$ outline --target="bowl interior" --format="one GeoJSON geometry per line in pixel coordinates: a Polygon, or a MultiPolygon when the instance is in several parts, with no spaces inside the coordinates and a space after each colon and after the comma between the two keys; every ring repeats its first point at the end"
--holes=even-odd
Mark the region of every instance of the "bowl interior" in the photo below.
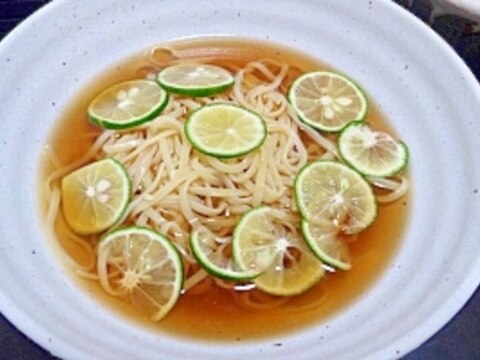
{"type": "Polygon", "coordinates": [[[5,119],[0,137],[0,170],[3,178],[0,194],[0,212],[5,218],[0,227],[4,240],[0,249],[0,289],[0,310],[18,327],[37,342],[61,357],[142,358],[163,356],[168,359],[195,356],[207,359],[223,358],[227,354],[232,358],[287,358],[294,351],[298,358],[329,357],[346,359],[399,357],[423,342],[453,316],[477,287],[480,276],[480,245],[478,241],[480,169],[475,157],[479,132],[476,116],[480,111],[480,90],[472,74],[447,45],[423,24],[389,1],[358,1],[340,0],[306,1],[270,0],[255,4],[234,0],[226,2],[199,0],[194,3],[184,0],[173,2],[108,0],[85,5],[79,2],[60,0],[48,5],[8,36],[0,45],[0,68],[3,76],[0,88],[0,103],[5,119]],[[307,53],[335,66],[361,82],[411,149],[410,168],[414,192],[410,221],[401,248],[377,284],[349,308],[317,327],[283,336],[279,339],[233,344],[210,344],[163,336],[126,322],[97,303],[73,283],[51,249],[46,248],[45,232],[34,196],[38,190],[38,168],[43,146],[62,109],[84,85],[112,64],[156,43],[200,35],[231,35],[272,41],[307,53]]]}

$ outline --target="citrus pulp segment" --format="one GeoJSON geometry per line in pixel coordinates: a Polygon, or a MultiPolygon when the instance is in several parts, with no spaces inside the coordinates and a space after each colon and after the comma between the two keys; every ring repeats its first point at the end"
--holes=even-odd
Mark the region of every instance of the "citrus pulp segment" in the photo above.
{"type": "Polygon", "coordinates": [[[173,308],[179,297],[182,289],[184,276],[182,259],[173,244],[163,236],[148,228],[136,227],[127,227],[110,232],[101,239],[98,248],[97,269],[101,285],[111,295],[129,298],[134,305],[148,312],[154,321],[160,320],[173,308]],[[117,273],[109,272],[109,269],[117,273]]]}
{"type": "Polygon", "coordinates": [[[255,286],[267,293],[279,296],[291,296],[305,292],[315,284],[325,275],[322,264],[309,250],[296,226],[287,223],[285,213],[279,210],[268,207],[260,207],[250,211],[243,216],[234,231],[233,246],[234,257],[243,269],[253,269],[263,271],[260,275],[254,279],[255,286]]]}
{"type": "Polygon", "coordinates": [[[157,78],[158,83],[165,89],[170,92],[182,95],[196,97],[213,95],[225,91],[233,85],[234,79],[230,72],[218,66],[205,64],[184,63],[167,67],[158,73],[157,78]]]}
{"type": "Polygon", "coordinates": [[[396,140],[387,133],[373,130],[369,125],[355,122],[347,126],[340,135],[338,142],[339,151],[342,158],[352,167],[361,173],[368,176],[381,177],[393,176],[405,168],[408,162],[408,150],[405,144],[396,140]]]}
{"type": "Polygon", "coordinates": [[[67,223],[74,232],[81,234],[92,234],[101,232],[113,226],[122,216],[130,200],[131,194],[131,182],[128,173],[122,164],[110,157],[87,165],[71,173],[63,178],[61,184],[61,202],[64,216],[67,223]]]}
{"type": "Polygon", "coordinates": [[[312,225],[302,218],[301,224],[301,228],[305,239],[312,252],[323,262],[336,268],[343,270],[350,270],[352,266],[348,245],[340,238],[337,227],[325,227],[312,225]]]}
{"type": "Polygon", "coordinates": [[[297,175],[295,181],[295,197],[298,208],[304,218],[309,222],[315,225],[326,226],[335,226],[346,234],[355,234],[365,229],[375,220],[377,212],[377,203],[372,188],[368,183],[359,173],[347,166],[337,162],[320,160],[306,165],[297,175]]]}
{"type": "Polygon", "coordinates": [[[203,268],[213,276],[228,280],[235,280],[235,281],[252,279],[260,274],[260,272],[253,270],[241,270],[234,262],[231,254],[226,254],[227,250],[231,250],[231,243],[230,239],[218,237],[206,228],[199,227],[192,232],[190,240],[190,244],[192,252],[196,259],[203,268]]]}
{"type": "Polygon", "coordinates": [[[92,122],[104,128],[121,130],[135,127],[152,120],[161,113],[166,106],[169,98],[167,92],[158,85],[155,81],[141,79],[137,80],[126,81],[115,85],[101,92],[90,104],[88,110],[89,117],[92,122]]]}
{"type": "Polygon", "coordinates": [[[193,112],[189,117],[185,124],[185,132],[188,139],[197,150],[208,155],[223,158],[229,158],[241,156],[254,150],[260,146],[265,140],[267,133],[266,124],[258,114],[235,105],[227,104],[214,104],[204,106],[193,112]]]}
{"type": "Polygon", "coordinates": [[[288,94],[288,98],[300,119],[309,125],[317,129],[329,132],[337,132],[342,130],[349,122],[363,120],[367,112],[368,105],[366,96],[357,84],[343,75],[337,73],[325,71],[317,71],[304,74],[295,80],[290,87],[288,94]]]}

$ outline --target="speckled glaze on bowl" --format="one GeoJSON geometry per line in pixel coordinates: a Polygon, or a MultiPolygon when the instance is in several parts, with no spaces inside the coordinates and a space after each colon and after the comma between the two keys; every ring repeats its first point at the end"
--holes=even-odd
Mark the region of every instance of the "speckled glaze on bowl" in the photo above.
{"type": "Polygon", "coordinates": [[[480,277],[480,193],[480,167],[477,153],[479,136],[480,90],[477,82],[464,64],[443,41],[419,21],[388,0],[347,0],[187,1],[134,0],[74,1],[58,0],[48,5],[26,21],[0,44],[0,104],[2,123],[0,134],[0,235],[0,310],[21,330],[52,353],[63,358],[180,359],[274,359],[318,359],[381,359],[398,358],[418,346],[449,320],[462,306],[477,287],[480,277]],[[196,342],[159,334],[133,325],[101,306],[73,283],[53,253],[47,246],[36,199],[40,153],[59,113],[81,87],[113,63],[159,42],[200,35],[233,35],[270,40],[306,52],[334,65],[363,84],[410,147],[414,194],[411,217],[401,249],[376,285],[346,310],[318,326],[272,339],[233,344],[196,342]]]}

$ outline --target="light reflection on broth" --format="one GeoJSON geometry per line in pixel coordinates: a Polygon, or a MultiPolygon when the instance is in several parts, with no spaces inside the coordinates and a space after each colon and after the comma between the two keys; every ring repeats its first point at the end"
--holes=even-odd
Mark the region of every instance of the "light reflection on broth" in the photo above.
{"type": "MultiPolygon", "coordinates": [[[[409,194],[395,202],[380,206],[377,219],[373,225],[358,235],[357,240],[349,244],[354,268],[350,271],[329,274],[305,294],[290,298],[277,298],[256,290],[251,290],[251,285],[237,285],[236,290],[226,289],[214,285],[212,278],[208,277],[183,295],[169,315],[159,323],[153,323],[141,315],[126,302],[106,295],[96,281],[89,281],[72,274],[72,278],[109,309],[113,309],[134,322],[162,332],[200,339],[231,341],[267,337],[327,322],[329,317],[340,311],[364,294],[386,268],[399,244],[407,221],[409,194]]],[[[232,70],[243,66],[253,60],[268,59],[289,64],[291,68],[282,89],[286,91],[288,84],[303,72],[315,70],[333,70],[330,66],[297,52],[267,43],[227,38],[217,38],[177,42],[134,56],[100,75],[97,79],[82,90],[58,121],[48,143],[61,164],[65,165],[73,162],[87,152],[101,131],[86,119],[86,110],[89,104],[100,91],[123,80],[146,77],[155,73],[160,67],[185,59],[213,64],[232,70]]],[[[56,234],[64,250],[81,265],[88,265],[92,260],[84,249],[72,236],[60,215],[56,221],[56,234]]],[[[368,114],[368,121],[377,129],[394,132],[376,106],[371,103],[368,114]]],[[[51,165],[46,158],[41,178],[42,184],[51,171],[51,165]]],[[[90,236],[86,240],[94,245],[97,240],[97,236],[90,236]]],[[[308,142],[305,135],[301,135],[302,141],[308,142]]],[[[165,211],[161,216],[168,217],[169,213],[165,211]]],[[[312,144],[312,152],[317,151],[312,144]]]]}

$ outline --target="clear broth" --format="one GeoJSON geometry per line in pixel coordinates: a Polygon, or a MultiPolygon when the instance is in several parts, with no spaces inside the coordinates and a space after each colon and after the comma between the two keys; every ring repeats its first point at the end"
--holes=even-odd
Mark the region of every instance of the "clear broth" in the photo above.
{"type": "MultiPolygon", "coordinates": [[[[243,308],[235,303],[232,291],[212,286],[207,292],[196,295],[189,292],[181,296],[171,313],[159,323],[153,323],[124,301],[108,296],[96,282],[85,280],[72,273],[73,278],[106,308],[113,309],[119,314],[134,322],[155,330],[170,334],[197,339],[221,341],[235,341],[270,337],[327,322],[329,318],[360,298],[375,282],[387,267],[400,243],[406,225],[410,198],[409,194],[395,202],[387,205],[380,205],[378,218],[372,226],[360,234],[357,241],[350,245],[354,268],[347,272],[328,273],[326,277],[306,293],[292,298],[286,304],[274,309],[256,311],[243,308]],[[301,307],[321,300],[321,304],[313,309],[301,311],[301,307]]],[[[48,143],[63,165],[73,162],[87,151],[99,130],[87,120],[86,111],[88,105],[98,92],[118,82],[143,76],[150,70],[146,53],[141,53],[115,66],[103,73],[93,82],[80,91],[58,120],[48,143]]],[[[253,60],[270,59],[287,63],[303,71],[333,69],[318,60],[297,52],[269,43],[228,38],[210,38],[176,42],[167,45],[180,53],[182,58],[211,57],[211,63],[221,65],[236,63],[241,65],[253,60]]],[[[65,225],[59,218],[56,225],[56,232],[62,247],[77,261],[84,262],[81,249],[62,235],[65,225]]],[[[376,128],[395,133],[376,105],[372,104],[369,109],[368,120],[376,128]]],[[[50,169],[49,163],[45,159],[40,184],[44,184],[50,169]]],[[[169,55],[159,50],[155,55],[158,61],[169,61],[169,55]]]]}

